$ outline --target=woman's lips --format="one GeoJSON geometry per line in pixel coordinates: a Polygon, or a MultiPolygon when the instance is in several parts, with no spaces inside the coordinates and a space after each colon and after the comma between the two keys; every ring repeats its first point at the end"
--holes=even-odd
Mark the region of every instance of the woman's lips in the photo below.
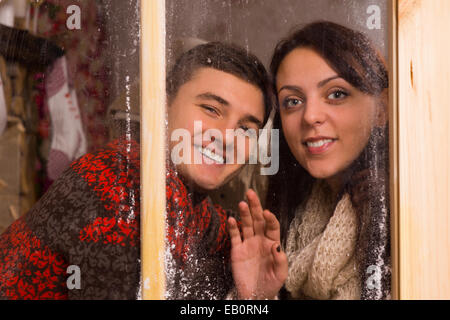
{"type": "Polygon", "coordinates": [[[320,140],[312,141],[304,143],[307,149],[310,154],[317,155],[322,154],[332,147],[333,146],[336,140],[334,139],[322,139],[320,140]]]}

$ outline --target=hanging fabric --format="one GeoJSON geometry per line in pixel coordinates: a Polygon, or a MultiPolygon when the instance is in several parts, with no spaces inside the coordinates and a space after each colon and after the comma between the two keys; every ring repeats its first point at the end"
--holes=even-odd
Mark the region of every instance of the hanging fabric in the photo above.
{"type": "Polygon", "coordinates": [[[54,181],[70,164],[74,160],[87,152],[87,143],[83,128],[75,91],[69,87],[69,80],[66,57],[60,57],[53,65],[47,77],[46,83],[47,101],[51,119],[52,136],[51,141],[51,147],[47,165],[48,176],[54,181]]]}

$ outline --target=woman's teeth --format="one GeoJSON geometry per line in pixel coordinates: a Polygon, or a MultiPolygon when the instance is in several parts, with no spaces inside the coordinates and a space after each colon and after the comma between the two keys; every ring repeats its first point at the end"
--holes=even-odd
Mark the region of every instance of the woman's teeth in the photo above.
{"type": "Polygon", "coordinates": [[[214,153],[210,150],[206,148],[198,147],[197,146],[198,151],[203,155],[208,158],[216,162],[216,163],[223,164],[225,163],[224,158],[214,153]]]}
{"type": "Polygon", "coordinates": [[[308,147],[314,148],[318,148],[323,146],[329,143],[333,142],[333,140],[331,139],[324,139],[326,140],[321,140],[313,142],[308,142],[306,143],[308,147]]]}

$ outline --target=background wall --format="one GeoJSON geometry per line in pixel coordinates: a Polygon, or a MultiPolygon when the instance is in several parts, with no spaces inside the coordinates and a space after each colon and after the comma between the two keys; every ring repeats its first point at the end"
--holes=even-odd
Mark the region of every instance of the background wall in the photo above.
{"type": "Polygon", "coordinates": [[[171,62],[173,58],[173,45],[176,40],[183,37],[195,37],[210,41],[229,41],[245,47],[254,53],[267,65],[270,60],[273,49],[279,40],[284,37],[297,26],[318,20],[329,20],[366,33],[373,40],[375,45],[387,56],[388,23],[387,8],[387,0],[166,0],[167,38],[168,57],[171,62]],[[374,4],[381,8],[381,29],[369,30],[366,25],[368,17],[367,8],[374,4]]]}
{"type": "MultiPolygon", "coordinates": [[[[223,41],[232,42],[247,48],[258,56],[268,66],[274,48],[279,40],[297,27],[318,20],[330,20],[366,33],[387,59],[388,20],[387,13],[387,0],[166,0],[166,42],[168,65],[172,63],[176,55],[175,42],[182,38],[198,38],[208,41],[223,41]],[[374,4],[381,8],[381,28],[372,30],[367,29],[367,8],[374,4]]],[[[136,82],[139,77],[139,16],[140,0],[117,1],[113,0],[100,0],[103,12],[106,34],[105,40],[110,60],[110,88],[108,104],[112,103],[122,93],[126,91],[125,84],[136,82]]]]}

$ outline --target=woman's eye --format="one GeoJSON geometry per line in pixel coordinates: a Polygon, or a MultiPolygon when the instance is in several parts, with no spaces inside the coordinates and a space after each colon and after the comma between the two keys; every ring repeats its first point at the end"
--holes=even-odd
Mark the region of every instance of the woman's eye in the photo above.
{"type": "Polygon", "coordinates": [[[345,91],[339,90],[338,90],[330,94],[327,98],[331,100],[339,100],[344,98],[348,96],[348,95],[345,91]]]}
{"type": "Polygon", "coordinates": [[[288,98],[290,99],[285,99],[283,103],[283,107],[288,108],[292,108],[297,106],[303,103],[302,100],[295,98],[288,98]]]}

